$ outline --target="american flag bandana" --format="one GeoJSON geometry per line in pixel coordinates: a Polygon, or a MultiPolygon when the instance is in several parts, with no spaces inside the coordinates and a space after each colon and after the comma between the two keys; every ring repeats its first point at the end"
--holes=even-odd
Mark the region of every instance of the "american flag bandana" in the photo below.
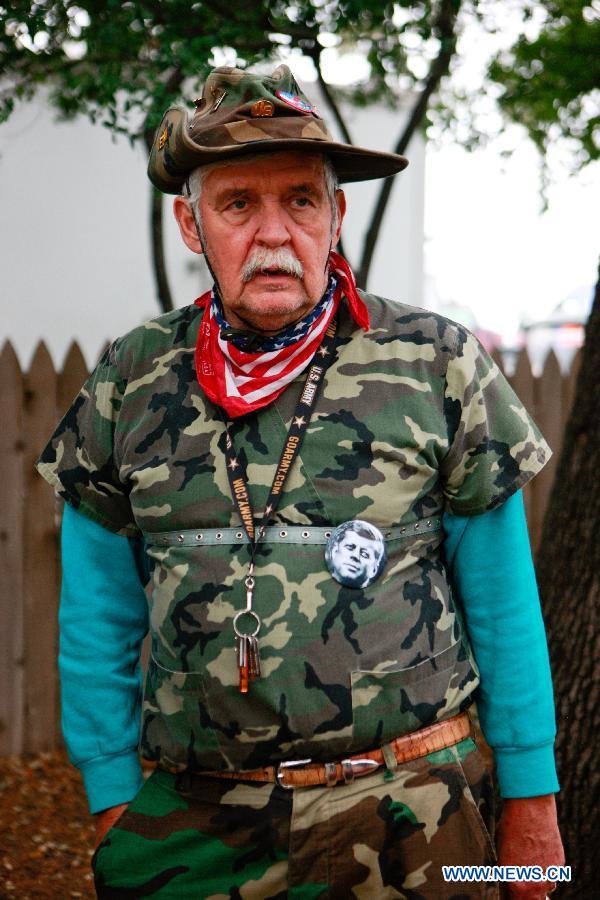
{"type": "Polygon", "coordinates": [[[211,401],[223,408],[230,418],[235,418],[265,406],[274,401],[295,377],[305,369],[319,347],[329,324],[336,312],[342,297],[346,297],[352,315],[357,324],[365,330],[369,329],[369,314],[364,302],[357,293],[354,276],[347,262],[333,250],[330,254],[330,277],[326,292],[314,309],[302,320],[272,337],[263,339],[259,350],[243,349],[248,340],[242,336],[227,340],[221,334],[222,330],[229,327],[224,317],[216,287],[195,301],[204,311],[196,345],[195,366],[199,384],[211,401]]]}

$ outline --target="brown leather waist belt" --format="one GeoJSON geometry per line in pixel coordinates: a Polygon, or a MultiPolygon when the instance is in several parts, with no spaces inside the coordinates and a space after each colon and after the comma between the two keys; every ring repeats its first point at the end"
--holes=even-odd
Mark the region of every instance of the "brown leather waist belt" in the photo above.
{"type": "MultiPolygon", "coordinates": [[[[201,771],[193,774],[228,779],[265,782],[276,782],[282,787],[289,789],[322,785],[333,786],[340,782],[350,783],[357,777],[371,773],[386,764],[383,747],[350,757],[339,762],[314,763],[309,759],[282,762],[277,766],[272,766],[246,771],[201,771]]],[[[470,735],[470,722],[467,713],[462,713],[448,719],[392,740],[388,744],[398,764],[404,763],[457,744],[470,735]]]]}

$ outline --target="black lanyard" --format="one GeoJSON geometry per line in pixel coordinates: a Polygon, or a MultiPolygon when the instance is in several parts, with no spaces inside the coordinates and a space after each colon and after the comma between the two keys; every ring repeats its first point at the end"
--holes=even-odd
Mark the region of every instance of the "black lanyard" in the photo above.
{"type": "Polygon", "coordinates": [[[288,474],[298,455],[311,418],[312,412],[326,372],[333,359],[337,319],[335,315],[327,329],[323,340],[313,359],[305,380],[280,457],[264,511],[260,523],[256,529],[249,493],[247,475],[237,457],[226,419],[223,414],[226,434],[225,449],[226,468],[232,497],[248,538],[250,549],[250,563],[246,580],[246,607],[237,613],[233,621],[237,644],[238,662],[240,673],[240,691],[247,693],[249,680],[260,677],[260,666],[257,637],[262,622],[252,607],[254,580],[253,574],[256,552],[269,521],[278,506],[288,474]],[[254,619],[254,631],[243,633],[238,627],[238,622],[246,614],[254,619]]]}

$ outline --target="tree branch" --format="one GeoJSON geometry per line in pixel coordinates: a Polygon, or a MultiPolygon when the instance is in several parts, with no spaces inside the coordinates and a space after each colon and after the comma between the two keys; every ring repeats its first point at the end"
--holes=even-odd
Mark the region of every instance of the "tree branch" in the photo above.
{"type": "Polygon", "coordinates": [[[152,261],[159,306],[163,312],[168,312],[174,308],[172,296],[168,279],[164,250],[163,219],[163,195],[154,185],[150,185],[151,195],[151,214],[150,218],[151,232],[152,261]]]}
{"type": "MultiPolygon", "coordinates": [[[[165,312],[172,310],[174,306],[168,278],[164,249],[163,216],[163,194],[151,184],[151,208],[150,221],[152,256],[152,262],[159,306],[165,312]]],[[[183,80],[183,76],[180,67],[176,66],[170,75],[165,84],[167,94],[176,94],[183,80]]],[[[155,130],[146,126],[143,131],[144,141],[149,154],[152,147],[155,130]]]]}
{"type": "Polygon", "coordinates": [[[235,5],[233,4],[221,3],[216,0],[204,0],[204,6],[205,6],[214,13],[224,19],[229,20],[239,21],[237,16],[235,14],[235,5]]]}
{"type": "MultiPolygon", "coordinates": [[[[236,8],[235,4],[227,4],[227,2],[220,3],[220,0],[204,0],[204,5],[216,15],[227,22],[233,21],[240,24],[244,25],[244,18],[236,14],[236,8]]],[[[261,29],[266,33],[276,30],[272,26],[271,20],[266,15],[257,21],[257,29],[261,29]]],[[[250,46],[249,44],[245,44],[242,39],[239,43],[240,46],[250,46]]],[[[270,42],[266,41],[267,46],[272,46],[270,42]]],[[[254,9],[251,11],[256,14],[257,10],[254,9]]],[[[214,33],[217,34],[217,28],[214,33]]]]}
{"type": "MultiPolygon", "coordinates": [[[[460,5],[459,0],[443,0],[434,28],[438,27],[440,34],[440,52],[432,64],[423,89],[419,95],[408,120],[397,141],[393,152],[400,154],[404,153],[411,139],[424,119],[431,96],[438,87],[442,77],[447,73],[456,45],[455,25],[460,5]]],[[[357,284],[365,290],[376,244],[393,186],[393,176],[383,180],[365,237],[362,256],[357,274],[357,284]]]]}
{"type": "Polygon", "coordinates": [[[273,46],[273,43],[269,41],[252,41],[244,39],[234,41],[230,41],[228,45],[229,46],[236,50],[257,51],[265,51],[272,50],[273,46]]]}
{"type": "Polygon", "coordinates": [[[311,58],[317,72],[318,83],[325,99],[334,116],[336,122],[342,134],[344,141],[349,144],[353,143],[351,136],[340,110],[330,89],[322,74],[320,61],[321,51],[317,45],[308,54],[311,58]]]}

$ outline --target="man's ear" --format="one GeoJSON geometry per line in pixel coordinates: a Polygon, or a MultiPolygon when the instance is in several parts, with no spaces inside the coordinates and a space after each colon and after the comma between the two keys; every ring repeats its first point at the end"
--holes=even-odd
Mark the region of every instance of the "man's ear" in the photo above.
{"type": "Polygon", "coordinates": [[[338,224],[332,240],[332,247],[336,247],[339,240],[343,221],[346,210],[346,198],[343,190],[337,189],[335,198],[338,211],[338,224]]]}
{"type": "Polygon", "coordinates": [[[183,196],[178,196],[174,198],[173,209],[174,215],[177,221],[182,239],[188,248],[193,252],[198,254],[202,254],[203,250],[190,204],[183,196]]]}

